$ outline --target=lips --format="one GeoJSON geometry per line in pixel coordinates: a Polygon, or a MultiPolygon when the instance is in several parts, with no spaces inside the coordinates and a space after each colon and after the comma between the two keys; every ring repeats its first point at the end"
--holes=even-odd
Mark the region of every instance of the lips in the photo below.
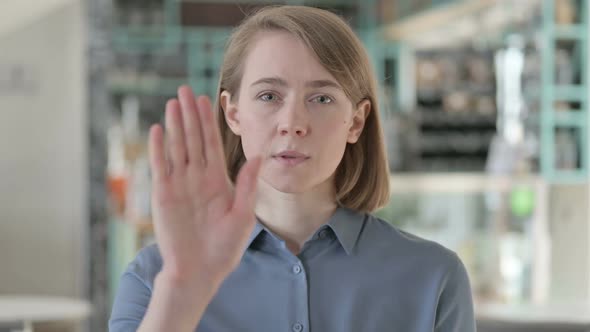
{"type": "Polygon", "coordinates": [[[297,151],[291,150],[287,150],[273,155],[273,160],[277,161],[281,164],[287,166],[294,166],[302,163],[309,159],[309,156],[306,155],[297,151]]]}
{"type": "Polygon", "coordinates": [[[296,151],[290,150],[286,151],[283,151],[279,153],[274,155],[273,157],[290,158],[300,158],[305,159],[309,158],[308,156],[302,153],[296,151]]]}

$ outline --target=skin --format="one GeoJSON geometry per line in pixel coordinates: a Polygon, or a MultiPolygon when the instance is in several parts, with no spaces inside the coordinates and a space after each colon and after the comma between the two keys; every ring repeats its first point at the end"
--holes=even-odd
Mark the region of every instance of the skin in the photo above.
{"type": "Polygon", "coordinates": [[[337,206],[333,189],[334,173],[341,159],[347,143],[354,143],[358,140],[371,107],[367,100],[353,105],[336,81],[301,41],[285,32],[262,32],[257,35],[254,46],[245,61],[245,70],[237,97],[223,91],[220,97],[227,123],[235,134],[241,136],[245,155],[248,161],[241,169],[234,188],[227,174],[219,130],[215,122],[209,99],[202,96],[196,99],[188,86],[179,87],[177,99],[170,100],[166,106],[166,141],[163,128],[158,125],[151,126],[149,141],[150,166],[153,174],[153,216],[156,238],[164,264],[157,277],[148,309],[138,331],[192,331],[222,282],[238,265],[255,222],[255,213],[264,221],[266,226],[286,241],[290,250],[296,254],[309,236],[332,215],[337,206]],[[305,156],[294,165],[293,158],[286,158],[280,151],[294,151],[305,156]]]}

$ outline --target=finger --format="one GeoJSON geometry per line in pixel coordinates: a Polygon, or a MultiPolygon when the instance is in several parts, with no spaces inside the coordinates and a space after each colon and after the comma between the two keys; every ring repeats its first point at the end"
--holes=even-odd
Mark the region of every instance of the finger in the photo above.
{"type": "Polygon", "coordinates": [[[219,127],[216,122],[210,100],[207,96],[199,96],[196,101],[202,125],[202,129],[204,141],[204,146],[203,146],[206,165],[215,168],[226,168],[225,160],[219,127]]]}
{"type": "Polygon", "coordinates": [[[186,165],[187,159],[187,155],[184,136],[183,119],[180,110],[180,106],[177,100],[172,99],[167,102],[166,109],[166,121],[167,141],[168,149],[173,170],[182,170],[186,165]]]}
{"type": "Polygon", "coordinates": [[[236,184],[234,201],[232,211],[238,215],[247,217],[253,214],[256,201],[256,191],[258,175],[261,167],[262,159],[261,157],[257,157],[245,163],[240,171],[237,178],[236,184]]]}
{"type": "Polygon", "coordinates": [[[150,163],[154,185],[161,182],[166,179],[167,175],[167,162],[165,157],[163,137],[163,131],[161,126],[157,124],[151,126],[149,136],[149,140],[148,144],[149,148],[149,155],[150,163]]]}
{"type": "Polygon", "coordinates": [[[190,164],[194,164],[200,166],[204,164],[203,147],[203,140],[201,130],[201,123],[193,92],[192,92],[191,88],[185,85],[180,87],[178,90],[178,94],[182,111],[186,146],[189,162],[190,164]]]}

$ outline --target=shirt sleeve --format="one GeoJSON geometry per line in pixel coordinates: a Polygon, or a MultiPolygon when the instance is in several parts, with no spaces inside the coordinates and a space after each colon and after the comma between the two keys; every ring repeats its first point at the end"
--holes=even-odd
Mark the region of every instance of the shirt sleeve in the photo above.
{"type": "Polygon", "coordinates": [[[445,282],[438,302],[436,315],[435,332],[476,332],[476,327],[472,296],[469,279],[465,268],[460,259],[455,255],[455,263],[445,282]]]}
{"type": "Polygon", "coordinates": [[[137,330],[146,312],[151,296],[151,291],[134,272],[127,271],[122,275],[117,292],[115,297],[109,322],[109,332],[129,332],[137,330]]]}

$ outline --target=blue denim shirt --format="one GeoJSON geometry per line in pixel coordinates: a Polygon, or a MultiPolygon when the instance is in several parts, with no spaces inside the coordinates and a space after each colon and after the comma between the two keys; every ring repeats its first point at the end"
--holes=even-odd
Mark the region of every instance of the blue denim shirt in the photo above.
{"type": "MultiPolygon", "coordinates": [[[[476,332],[471,290],[466,270],[456,254],[438,244],[410,235],[371,215],[339,207],[333,216],[307,241],[298,255],[293,255],[283,241],[258,222],[251,235],[249,245],[237,269],[228,276],[207,308],[195,332],[276,332],[280,331],[303,332],[381,332],[386,331],[409,332],[476,332]]],[[[161,268],[162,262],[157,246],[152,245],[142,249],[123,275],[115,299],[109,324],[110,332],[136,331],[147,309],[153,289],[154,278],[161,268]]]]}

